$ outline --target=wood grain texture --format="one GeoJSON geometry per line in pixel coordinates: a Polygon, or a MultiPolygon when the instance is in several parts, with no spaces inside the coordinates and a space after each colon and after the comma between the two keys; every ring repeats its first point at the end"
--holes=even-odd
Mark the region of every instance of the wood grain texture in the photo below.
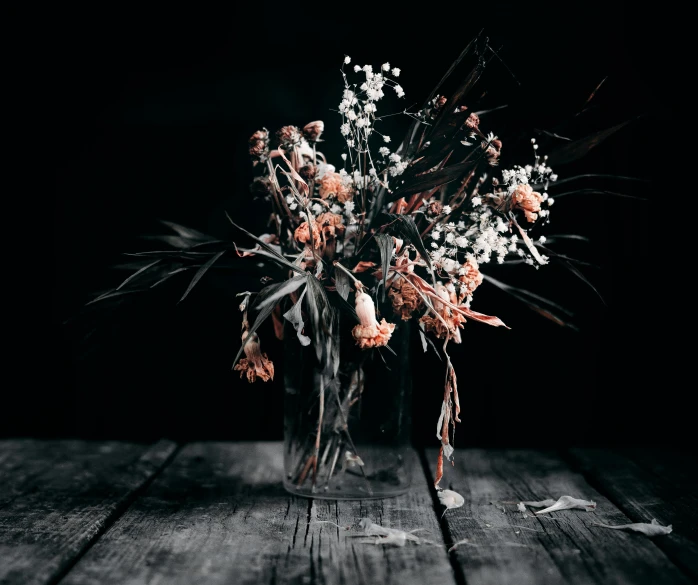
{"type": "MultiPolygon", "coordinates": [[[[468,585],[627,584],[682,584],[691,582],[651,540],[644,536],[592,526],[593,522],[620,524],[631,522],[617,507],[590,486],[580,474],[574,473],[562,459],[551,453],[527,451],[456,450],[455,467],[446,465],[441,487],[457,491],[466,498],[462,508],[447,511],[444,518],[446,537],[454,542],[468,540],[452,551],[468,585]],[[596,501],[596,511],[565,510],[538,517],[528,510],[527,517],[517,510],[516,502],[559,498],[564,495],[596,501]]],[[[427,457],[433,474],[437,452],[429,450],[427,457]]]]}
{"type": "Polygon", "coordinates": [[[98,536],[103,528],[120,514],[140,488],[163,466],[176,447],[172,442],[162,441],[153,446],[123,442],[51,441],[20,439],[0,441],[0,585],[41,585],[55,581],[98,536]]]}
{"type": "Polygon", "coordinates": [[[573,449],[571,454],[591,483],[599,486],[620,509],[634,522],[650,522],[654,517],[662,525],[672,524],[674,532],[665,536],[657,537],[654,541],[675,563],[681,567],[698,582],[698,485],[695,480],[696,474],[695,463],[685,454],[667,452],[663,455],[656,451],[637,451],[632,459],[621,453],[606,449],[573,449]]]}
{"type": "Polygon", "coordinates": [[[364,501],[345,501],[309,500],[288,495],[282,487],[282,447],[280,443],[199,443],[187,445],[149,488],[105,534],[76,565],[60,585],[161,584],[303,584],[322,583],[423,585],[427,584],[454,585],[454,579],[425,477],[419,462],[415,460],[414,485],[409,493],[392,499],[364,501]],[[407,543],[403,548],[363,543],[346,527],[355,525],[363,517],[382,525],[407,530],[420,528],[429,530],[418,534],[434,541],[436,545],[407,543]]]}

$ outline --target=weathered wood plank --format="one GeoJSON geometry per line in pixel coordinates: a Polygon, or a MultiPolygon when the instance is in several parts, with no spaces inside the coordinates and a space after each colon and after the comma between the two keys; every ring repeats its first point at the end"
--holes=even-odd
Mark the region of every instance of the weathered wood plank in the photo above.
{"type": "MultiPolygon", "coordinates": [[[[614,584],[660,583],[665,584],[689,583],[688,579],[651,540],[643,535],[626,533],[593,526],[593,522],[620,524],[631,522],[626,516],[587,483],[581,474],[574,473],[562,459],[551,453],[532,451],[471,450],[461,449],[456,452],[456,466],[446,466],[442,487],[455,490],[465,497],[465,504],[460,508],[447,511],[444,518],[446,536],[454,542],[468,539],[452,551],[468,585],[614,584]],[[596,511],[565,510],[538,517],[529,511],[526,518],[516,507],[517,502],[556,499],[563,495],[596,501],[596,511]]],[[[434,473],[436,451],[427,454],[434,473]]]]}
{"type": "Polygon", "coordinates": [[[612,450],[590,449],[572,449],[571,455],[593,485],[598,485],[621,510],[634,522],[650,522],[653,517],[663,525],[671,524],[674,530],[671,534],[656,538],[655,542],[672,560],[698,581],[698,484],[696,480],[695,460],[689,468],[688,457],[674,453],[666,453],[664,457],[656,452],[647,452],[644,465],[612,450]]]}
{"type": "Polygon", "coordinates": [[[340,501],[308,500],[289,495],[282,487],[282,447],[280,443],[199,443],[186,445],[163,473],[76,565],[60,585],[161,584],[287,584],[320,583],[424,585],[428,583],[454,585],[454,575],[447,556],[425,476],[419,462],[415,460],[414,485],[409,493],[393,499],[366,501],[340,501]],[[416,533],[434,541],[436,545],[407,543],[403,548],[361,543],[344,527],[353,525],[362,518],[368,518],[381,525],[408,530],[420,528],[430,531],[416,533]]]}
{"type": "Polygon", "coordinates": [[[105,526],[119,515],[138,491],[166,462],[176,449],[174,443],[165,440],[152,445],[115,442],[93,442],[72,440],[50,441],[27,439],[0,440],[0,585],[41,585],[56,581],[94,541],[105,526]]]}

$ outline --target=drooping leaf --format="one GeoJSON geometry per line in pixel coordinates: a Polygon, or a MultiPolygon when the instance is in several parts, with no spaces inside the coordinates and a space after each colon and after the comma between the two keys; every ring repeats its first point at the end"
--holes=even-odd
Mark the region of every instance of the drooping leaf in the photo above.
{"type": "Polygon", "coordinates": [[[225,250],[219,252],[212,257],[203,265],[199,269],[195,274],[187,288],[182,296],[179,301],[181,303],[185,299],[200,280],[208,270],[215,262],[221,258],[225,252],[225,250]]]}
{"type": "Polygon", "coordinates": [[[559,262],[590,287],[596,294],[605,306],[606,303],[603,297],[597,289],[576,266],[567,260],[561,260],[555,259],[559,262]]]}
{"type": "Polygon", "coordinates": [[[287,312],[283,314],[284,319],[285,319],[291,323],[296,331],[298,339],[303,346],[308,346],[311,342],[309,337],[303,334],[303,329],[305,325],[302,316],[302,303],[307,291],[306,287],[300,295],[297,301],[287,312]]]}
{"type": "Polygon", "coordinates": [[[555,503],[541,510],[534,512],[538,515],[560,510],[573,509],[582,509],[586,511],[594,511],[596,507],[596,502],[576,498],[565,495],[559,498],[555,503]]]}
{"type": "Polygon", "coordinates": [[[653,536],[670,534],[673,529],[672,525],[662,526],[656,519],[652,519],[650,523],[633,523],[615,526],[602,523],[592,522],[591,524],[593,525],[616,530],[628,530],[642,533],[648,536],[653,536]]]}
{"type": "Polygon", "coordinates": [[[374,236],[377,243],[381,257],[382,281],[382,300],[385,301],[386,287],[388,274],[393,251],[393,237],[384,233],[379,233],[374,236]]]}
{"type": "Polygon", "coordinates": [[[177,233],[181,237],[187,240],[200,242],[209,241],[215,239],[210,236],[192,228],[185,226],[166,220],[158,220],[163,224],[167,226],[177,233]]]}
{"type": "Polygon", "coordinates": [[[232,225],[254,240],[263,248],[267,251],[276,262],[298,273],[305,273],[305,271],[298,266],[292,263],[266,242],[255,236],[251,233],[235,223],[226,211],[226,216],[232,225]]]}
{"type": "Polygon", "coordinates": [[[279,289],[272,294],[268,296],[261,302],[257,301],[255,305],[257,309],[262,309],[271,303],[275,304],[283,297],[295,291],[306,282],[309,273],[305,273],[289,279],[282,283],[279,289]]]}

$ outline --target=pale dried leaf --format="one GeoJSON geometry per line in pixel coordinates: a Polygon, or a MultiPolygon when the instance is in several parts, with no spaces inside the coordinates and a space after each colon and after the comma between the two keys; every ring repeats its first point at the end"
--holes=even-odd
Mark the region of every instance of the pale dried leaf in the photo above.
{"type": "Polygon", "coordinates": [[[458,493],[452,490],[439,490],[437,493],[439,500],[442,505],[446,507],[446,510],[461,507],[464,503],[464,498],[458,493]]]}
{"type": "Polygon", "coordinates": [[[574,498],[570,496],[561,496],[554,504],[541,510],[534,512],[538,515],[555,511],[570,509],[582,509],[586,511],[593,511],[596,507],[596,502],[574,498]]]}
{"type": "Polygon", "coordinates": [[[633,523],[613,526],[601,523],[592,523],[593,525],[616,530],[628,530],[642,533],[648,536],[666,535],[672,532],[672,525],[664,526],[660,525],[656,519],[652,519],[650,523],[633,523]]]}
{"type": "Polygon", "coordinates": [[[536,508],[541,508],[551,506],[555,504],[555,500],[551,499],[548,499],[540,501],[526,501],[520,502],[525,505],[536,508]]]}
{"type": "Polygon", "coordinates": [[[404,546],[408,540],[419,544],[422,540],[413,534],[418,529],[408,532],[401,530],[382,526],[371,521],[367,518],[362,518],[359,522],[359,527],[364,531],[362,536],[376,537],[376,540],[364,539],[358,542],[366,543],[383,544],[391,544],[399,546],[404,546]]]}

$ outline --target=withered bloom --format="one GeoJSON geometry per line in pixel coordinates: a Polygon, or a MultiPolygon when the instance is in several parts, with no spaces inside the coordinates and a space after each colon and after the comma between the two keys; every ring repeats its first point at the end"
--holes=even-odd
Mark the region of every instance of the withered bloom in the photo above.
{"type": "Polygon", "coordinates": [[[303,135],[310,143],[318,141],[321,135],[324,130],[324,122],[319,120],[310,123],[303,127],[303,135]]]}
{"type": "Polygon", "coordinates": [[[433,216],[440,216],[443,210],[443,205],[440,201],[436,200],[429,203],[427,210],[429,214],[433,216]]]}
{"type": "Polygon", "coordinates": [[[472,258],[468,258],[459,271],[459,276],[458,280],[462,283],[461,291],[464,295],[471,296],[475,290],[483,281],[483,276],[479,269],[477,261],[472,258]]]}
{"type": "Polygon", "coordinates": [[[391,300],[393,308],[395,313],[400,316],[402,320],[409,320],[412,316],[412,314],[423,306],[423,300],[419,292],[403,278],[397,277],[393,282],[388,290],[388,295],[391,300]]]}
{"type": "Polygon", "coordinates": [[[291,151],[296,146],[300,146],[302,138],[301,132],[297,126],[289,125],[281,128],[275,133],[280,147],[285,151],[291,151]]]}
{"type": "MultiPolygon", "coordinates": [[[[240,371],[241,378],[246,375],[248,382],[253,383],[259,378],[263,381],[273,380],[274,374],[274,364],[268,359],[267,354],[262,354],[257,334],[253,332],[252,336],[244,346],[245,358],[241,358],[233,369],[240,371]]],[[[246,330],[242,336],[243,343],[249,334],[246,330]]]]}
{"type": "Polygon", "coordinates": [[[249,139],[249,153],[255,165],[261,162],[266,162],[269,152],[269,135],[267,130],[264,128],[255,132],[249,139]]]}
{"type": "Polygon", "coordinates": [[[514,190],[511,195],[511,202],[512,208],[523,210],[526,218],[530,223],[535,222],[538,217],[538,213],[540,210],[540,205],[543,200],[541,193],[533,191],[532,187],[528,184],[519,184],[514,190]]]}
{"type": "MultiPolygon", "coordinates": [[[[294,234],[294,237],[298,242],[306,244],[310,242],[310,230],[307,220],[299,225],[294,234]]],[[[320,226],[313,220],[312,231],[312,235],[314,243],[314,247],[317,248],[321,245],[320,226]]]]}
{"type": "MultiPolygon", "coordinates": [[[[431,313],[425,315],[420,318],[420,322],[424,324],[426,331],[433,331],[437,338],[444,339],[452,339],[456,344],[461,342],[460,330],[466,321],[465,317],[459,313],[451,310],[448,306],[434,299],[432,300],[434,308],[439,315],[439,318],[431,313]]],[[[457,305],[457,298],[454,291],[449,291],[442,283],[437,283],[435,289],[438,295],[445,300],[457,305]]]]}
{"type": "Polygon", "coordinates": [[[313,163],[308,163],[300,168],[298,171],[299,175],[308,183],[314,179],[317,173],[317,168],[313,163]]]}
{"type": "Polygon", "coordinates": [[[329,212],[325,212],[317,217],[317,223],[326,239],[335,237],[344,233],[345,229],[342,218],[340,215],[329,212]]]}
{"type": "Polygon", "coordinates": [[[343,203],[352,199],[353,195],[351,188],[345,185],[341,175],[335,172],[326,172],[319,182],[319,194],[322,199],[327,199],[328,197],[335,196],[339,202],[343,203]]]}
{"type": "Polygon", "coordinates": [[[482,148],[486,150],[486,154],[488,162],[491,166],[495,166],[498,164],[501,153],[502,144],[501,140],[496,138],[490,141],[482,141],[482,148]]]}
{"type": "Polygon", "coordinates": [[[352,334],[359,346],[363,349],[386,346],[395,328],[395,324],[388,323],[383,318],[379,324],[376,319],[374,302],[368,294],[361,292],[357,292],[355,307],[360,323],[353,328],[352,334]]]}
{"type": "Polygon", "coordinates": [[[480,119],[478,115],[474,113],[471,113],[464,123],[467,128],[474,129],[478,128],[480,121],[480,119]]]}
{"type": "Polygon", "coordinates": [[[250,191],[254,198],[269,200],[273,194],[273,188],[271,182],[268,177],[264,176],[254,178],[250,186],[250,191]]]}

